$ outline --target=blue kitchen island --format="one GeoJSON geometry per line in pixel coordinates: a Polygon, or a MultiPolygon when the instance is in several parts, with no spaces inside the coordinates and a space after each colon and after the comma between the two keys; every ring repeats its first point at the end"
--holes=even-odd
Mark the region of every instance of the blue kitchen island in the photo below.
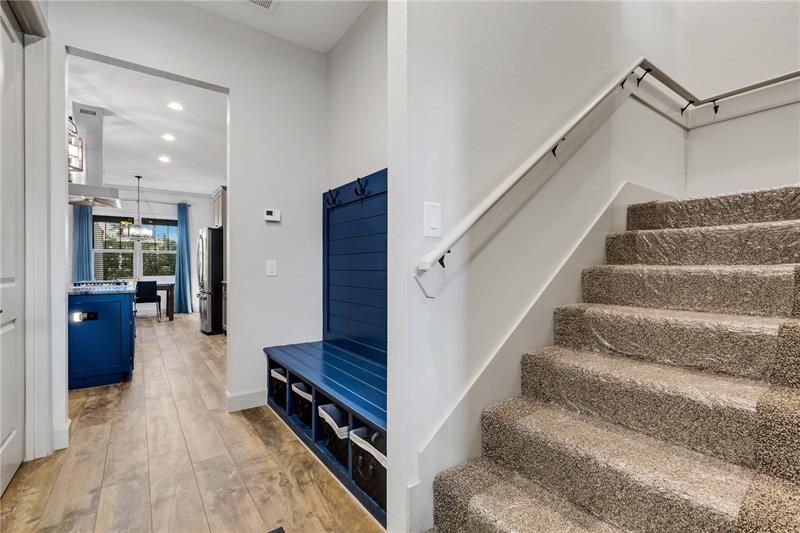
{"type": "Polygon", "coordinates": [[[77,284],[69,290],[68,319],[68,369],[69,389],[77,389],[111,384],[130,379],[134,365],[135,327],[135,284],[123,282],[87,282],[77,284]]]}

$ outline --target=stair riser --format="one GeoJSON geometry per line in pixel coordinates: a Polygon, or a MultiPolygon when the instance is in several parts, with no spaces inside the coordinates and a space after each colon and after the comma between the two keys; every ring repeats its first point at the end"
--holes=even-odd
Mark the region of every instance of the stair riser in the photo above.
{"type": "Polygon", "coordinates": [[[656,320],[580,307],[565,307],[555,310],[555,344],[575,349],[596,351],[700,370],[704,370],[764,381],[768,376],[775,360],[778,348],[778,332],[769,332],[758,329],[732,329],[724,325],[691,323],[680,320],[656,320]]]}
{"type": "Polygon", "coordinates": [[[492,476],[477,476],[472,471],[472,465],[466,464],[449,471],[445,471],[436,476],[433,484],[434,506],[434,522],[437,533],[458,533],[471,530],[467,527],[470,520],[469,500],[476,494],[489,487],[498,481],[492,476]]]}
{"type": "Polygon", "coordinates": [[[800,263],[800,223],[777,226],[749,226],[714,228],[693,228],[648,232],[635,232],[609,235],[606,240],[607,263],[612,264],[701,265],[705,264],[746,265],[800,263]]]}
{"type": "Polygon", "coordinates": [[[768,393],[760,401],[758,407],[758,415],[759,425],[757,435],[756,453],[757,469],[761,472],[800,484],[800,393],[797,389],[778,387],[772,387],[768,393]]]}
{"type": "Polygon", "coordinates": [[[504,424],[505,418],[486,411],[483,420],[483,452],[485,456],[540,483],[545,487],[584,507],[600,518],[625,528],[646,532],[665,532],[735,531],[735,516],[727,516],[650,486],[606,464],[594,457],[583,453],[562,442],[551,441],[543,434],[532,431],[522,432],[516,426],[504,424]]]}
{"type": "Polygon", "coordinates": [[[525,396],[549,402],[555,402],[573,410],[652,435],[657,438],[735,463],[751,467],[755,466],[755,450],[758,422],[755,410],[706,403],[655,388],[648,384],[617,379],[613,376],[594,374],[559,362],[549,357],[535,353],[524,356],[522,364],[522,391],[525,396]]]}
{"type": "Polygon", "coordinates": [[[720,225],[791,220],[800,218],[800,188],[784,188],[773,190],[743,193],[731,196],[699,199],[671,202],[655,202],[628,206],[627,226],[629,230],[640,230],[720,225]]]}
{"type": "Polygon", "coordinates": [[[605,267],[595,267],[584,270],[582,280],[583,302],[592,303],[720,313],[789,317],[795,315],[798,298],[798,287],[796,271],[785,271],[774,273],[740,270],[731,270],[721,273],[713,271],[688,271],[680,269],[637,269],[605,267]]]}

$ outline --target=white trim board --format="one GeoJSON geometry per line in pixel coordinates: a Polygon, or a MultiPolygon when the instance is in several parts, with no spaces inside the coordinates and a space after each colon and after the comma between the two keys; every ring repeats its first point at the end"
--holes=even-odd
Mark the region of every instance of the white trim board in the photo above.
{"type": "Polygon", "coordinates": [[[64,424],[67,419],[57,420],[53,413],[51,305],[50,224],[49,192],[50,188],[49,143],[49,106],[41,104],[48,102],[48,40],[25,36],[24,56],[25,98],[25,294],[25,461],[50,455],[54,448],[54,425],[64,424]]]}
{"type": "Polygon", "coordinates": [[[255,391],[232,394],[226,388],[225,395],[227,402],[227,408],[229,412],[233,412],[262,406],[267,404],[267,392],[266,388],[255,390],[255,391]]]}
{"type": "Polygon", "coordinates": [[[53,442],[54,450],[58,450],[68,448],[69,444],[69,437],[71,424],[72,420],[67,418],[66,424],[61,426],[57,426],[53,428],[53,442]]]}

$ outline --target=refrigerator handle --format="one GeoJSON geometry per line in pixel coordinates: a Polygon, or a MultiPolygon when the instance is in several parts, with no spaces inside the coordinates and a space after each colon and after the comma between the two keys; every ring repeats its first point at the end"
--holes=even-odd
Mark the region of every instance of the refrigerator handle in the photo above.
{"type": "Polygon", "coordinates": [[[203,274],[205,267],[203,264],[203,235],[201,230],[198,238],[197,247],[197,267],[198,285],[201,291],[205,290],[204,289],[203,282],[203,274]]]}

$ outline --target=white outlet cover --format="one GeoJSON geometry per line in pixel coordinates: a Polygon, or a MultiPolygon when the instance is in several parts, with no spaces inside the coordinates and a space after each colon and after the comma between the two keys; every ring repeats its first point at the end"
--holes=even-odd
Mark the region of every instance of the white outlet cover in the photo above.
{"type": "Polygon", "coordinates": [[[275,260],[267,260],[266,263],[266,275],[270,277],[274,277],[278,275],[277,270],[277,261],[275,260]]]}

